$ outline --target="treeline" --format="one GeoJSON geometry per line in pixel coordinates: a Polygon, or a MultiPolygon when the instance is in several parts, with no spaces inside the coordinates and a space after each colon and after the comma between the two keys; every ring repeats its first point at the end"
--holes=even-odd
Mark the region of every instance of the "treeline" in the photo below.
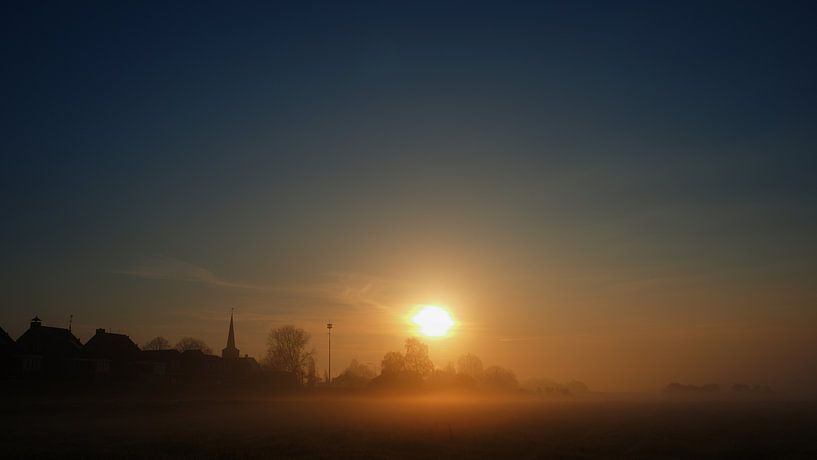
{"type": "Polygon", "coordinates": [[[391,351],[385,354],[381,361],[379,372],[355,360],[331,382],[335,386],[349,388],[367,388],[385,390],[440,389],[480,389],[494,391],[514,391],[520,387],[513,371],[499,366],[484,367],[482,360],[474,354],[467,354],[460,357],[456,363],[450,362],[443,368],[436,368],[428,355],[428,346],[415,337],[406,339],[403,351],[391,351]]]}
{"type": "MultiPolygon", "coordinates": [[[[415,337],[406,339],[404,351],[391,351],[385,354],[380,364],[380,369],[373,369],[354,360],[331,382],[333,386],[352,388],[404,389],[435,388],[481,389],[497,391],[513,391],[520,387],[513,371],[496,365],[484,367],[481,359],[473,354],[462,355],[456,363],[449,363],[445,368],[436,368],[429,356],[427,345],[415,337]]],[[[331,379],[326,373],[322,378],[316,373],[315,350],[308,347],[312,335],[303,329],[288,324],[272,330],[268,334],[266,355],[261,364],[269,370],[292,373],[301,384],[309,386],[324,384],[331,379]]],[[[179,351],[200,350],[207,355],[212,350],[201,340],[185,336],[173,347],[179,351]]],[[[162,337],[156,337],[142,346],[146,350],[170,349],[170,342],[162,337]]]]}
{"type": "Polygon", "coordinates": [[[171,347],[170,342],[162,336],[158,336],[145,343],[141,348],[146,351],[174,349],[180,352],[191,350],[199,350],[206,354],[211,354],[212,350],[205,342],[199,339],[191,337],[184,337],[177,342],[175,346],[171,347]]]}
{"type": "Polygon", "coordinates": [[[514,391],[520,387],[513,371],[499,366],[484,367],[482,360],[477,355],[467,354],[460,357],[456,363],[450,362],[443,368],[436,368],[429,356],[427,345],[415,337],[406,339],[403,351],[391,351],[385,354],[381,361],[379,371],[353,360],[345,370],[332,380],[333,386],[349,388],[366,388],[384,390],[441,389],[480,389],[492,391],[514,391]]]}
{"type": "MultiPolygon", "coordinates": [[[[583,382],[574,381],[564,384],[547,379],[532,379],[520,384],[513,370],[497,365],[485,366],[481,358],[470,352],[441,368],[436,367],[429,355],[428,346],[416,337],[409,337],[404,343],[403,350],[386,352],[377,368],[352,360],[338,376],[331,379],[331,385],[340,388],[408,391],[421,389],[442,390],[475,390],[497,392],[508,392],[520,390],[551,396],[575,396],[590,392],[583,382]]],[[[267,352],[260,364],[268,370],[291,373],[302,384],[309,387],[330,383],[330,376],[325,372],[321,377],[316,370],[315,349],[310,347],[311,334],[290,324],[270,330],[267,340],[267,352]]],[[[206,353],[210,350],[204,342],[195,338],[185,337],[175,345],[176,350],[199,349],[206,353]]],[[[171,344],[160,336],[143,345],[143,349],[169,349],[171,344]]]]}

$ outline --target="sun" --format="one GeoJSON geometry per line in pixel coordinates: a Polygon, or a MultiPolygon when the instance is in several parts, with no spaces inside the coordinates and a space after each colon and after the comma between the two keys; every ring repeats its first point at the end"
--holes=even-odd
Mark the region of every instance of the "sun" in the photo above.
{"type": "Polygon", "coordinates": [[[416,313],[412,318],[412,322],[419,326],[420,333],[426,336],[433,337],[442,337],[448,335],[450,330],[455,323],[448,311],[438,306],[425,306],[416,313]]]}

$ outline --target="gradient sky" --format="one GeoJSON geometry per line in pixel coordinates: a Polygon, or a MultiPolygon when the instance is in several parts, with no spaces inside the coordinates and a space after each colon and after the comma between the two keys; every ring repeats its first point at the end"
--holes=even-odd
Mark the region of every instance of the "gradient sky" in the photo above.
{"type": "Polygon", "coordinates": [[[325,320],[335,321],[334,360],[336,370],[354,357],[373,364],[410,334],[404,315],[417,304],[447,305],[462,324],[450,339],[431,341],[431,356],[439,366],[467,351],[514,369],[521,378],[581,379],[597,390],[654,391],[670,381],[769,384],[791,392],[817,388],[817,37],[815,8],[808,3],[620,2],[527,5],[473,2],[392,4],[180,2],[23,2],[2,5],[2,116],[0,325],[17,338],[36,313],[49,325],[65,326],[73,313],[75,332],[84,342],[97,326],[128,334],[139,344],[158,334],[174,342],[186,334],[203,338],[216,351],[224,347],[229,309],[236,308],[237,342],[242,351],[261,358],[268,329],[290,322],[311,330],[322,368],[326,362],[325,320]]]}

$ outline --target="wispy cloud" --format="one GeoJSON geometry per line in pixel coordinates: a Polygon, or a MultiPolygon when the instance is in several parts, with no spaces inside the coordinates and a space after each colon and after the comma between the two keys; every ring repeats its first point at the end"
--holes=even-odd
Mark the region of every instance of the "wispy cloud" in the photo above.
{"type": "Polygon", "coordinates": [[[544,338],[543,336],[520,336],[518,337],[497,337],[497,341],[502,342],[522,342],[535,341],[540,340],[544,338]]]}
{"type": "MultiPolygon", "coordinates": [[[[205,310],[201,311],[195,310],[186,310],[182,311],[172,311],[171,315],[197,319],[205,321],[224,322],[228,317],[228,312],[221,310],[205,310]]],[[[236,320],[247,322],[261,322],[268,323],[281,322],[281,315],[277,313],[273,314],[259,312],[250,310],[246,311],[242,311],[236,320]]]]}
{"type": "MultiPolygon", "coordinates": [[[[196,283],[218,288],[247,290],[253,294],[244,293],[235,306],[241,306],[244,317],[256,315],[258,320],[272,320],[273,316],[263,312],[274,311],[279,319],[284,310],[302,317],[307,312],[324,316],[323,311],[331,310],[337,313],[341,308],[344,313],[379,311],[391,312],[406,305],[412,290],[409,284],[400,280],[353,272],[334,272],[321,275],[311,280],[282,284],[253,284],[223,277],[207,268],[175,258],[160,256],[144,257],[128,269],[113,271],[118,274],[146,279],[174,282],[196,283]]],[[[224,312],[195,310],[190,312],[178,311],[174,314],[194,316],[201,319],[223,320],[224,312]]]]}
{"type": "Polygon", "coordinates": [[[260,290],[269,289],[266,286],[242,283],[222,278],[207,269],[188,262],[173,258],[158,256],[145,257],[132,267],[124,270],[115,270],[114,273],[148,279],[177,281],[199,283],[220,287],[260,290]]]}

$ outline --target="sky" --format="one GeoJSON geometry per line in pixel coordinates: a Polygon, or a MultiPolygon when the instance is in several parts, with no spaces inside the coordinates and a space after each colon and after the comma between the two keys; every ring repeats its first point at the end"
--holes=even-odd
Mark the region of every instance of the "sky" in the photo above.
{"type": "Polygon", "coordinates": [[[321,369],[327,362],[326,321],[333,321],[333,375],[354,358],[377,367],[382,356],[414,333],[406,318],[419,304],[445,305],[459,323],[449,338],[428,340],[432,359],[441,367],[467,351],[514,370],[519,378],[579,379],[602,391],[656,391],[669,382],[769,384],[782,391],[807,392],[817,388],[817,133],[817,27],[810,2],[385,2],[26,2],[3,3],[0,201],[0,325],[16,339],[36,314],[48,325],[66,327],[72,314],[74,331],[84,342],[97,327],[128,334],[140,345],[155,336],[203,338],[217,353],[225,344],[230,310],[235,309],[237,347],[260,360],[269,329],[291,323],[310,331],[321,369]]]}

